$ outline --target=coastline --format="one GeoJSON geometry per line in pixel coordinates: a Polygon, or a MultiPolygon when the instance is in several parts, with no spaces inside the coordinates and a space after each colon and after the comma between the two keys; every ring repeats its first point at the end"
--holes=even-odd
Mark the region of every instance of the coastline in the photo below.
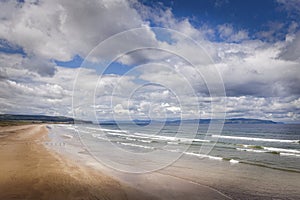
{"type": "Polygon", "coordinates": [[[3,163],[0,167],[0,190],[0,199],[79,199],[274,199],[296,199],[300,195],[296,188],[299,173],[288,172],[242,164],[233,165],[228,162],[204,160],[196,163],[194,157],[186,155],[170,166],[156,172],[141,174],[122,173],[109,168],[94,160],[84,149],[72,134],[63,128],[57,130],[56,125],[38,125],[9,126],[0,128],[0,162],[3,163]]]}
{"type": "MultiPolygon", "coordinates": [[[[132,173],[122,172],[109,167],[95,159],[86,150],[80,141],[76,132],[71,128],[64,129],[62,125],[49,125],[49,136],[52,142],[58,145],[51,146],[50,144],[49,148],[58,153],[67,157],[87,167],[90,167],[100,172],[104,172],[122,183],[140,191],[153,195],[157,199],[175,200],[190,199],[208,199],[225,200],[232,199],[230,196],[216,189],[205,184],[201,184],[194,181],[187,180],[179,177],[166,174],[157,171],[146,173],[132,173]]],[[[142,199],[139,195],[137,199],[142,199]]]]}
{"type": "Polygon", "coordinates": [[[42,143],[48,140],[48,131],[45,125],[23,125],[21,126],[9,126],[0,128],[0,159],[1,163],[0,168],[0,199],[6,200],[13,199],[95,199],[139,199],[135,197],[140,197],[144,199],[156,199],[152,196],[127,186],[104,174],[99,171],[81,165],[46,148],[42,143]]]}
{"type": "MultiPolygon", "coordinates": [[[[155,195],[162,199],[181,199],[185,198],[192,199],[227,199],[299,199],[300,195],[299,184],[300,173],[275,169],[242,163],[232,163],[222,159],[199,158],[191,155],[184,155],[174,163],[160,170],[149,173],[135,174],[127,173],[123,173],[106,166],[105,163],[98,163],[102,160],[96,161],[86,150],[85,144],[81,142],[83,135],[79,135],[74,126],[50,125],[49,129],[51,140],[54,142],[66,144],[62,146],[56,146],[52,149],[59,152],[59,153],[100,171],[105,172],[121,182],[126,184],[132,187],[155,195]]],[[[112,151],[111,155],[114,160],[114,155],[112,151]]]]}

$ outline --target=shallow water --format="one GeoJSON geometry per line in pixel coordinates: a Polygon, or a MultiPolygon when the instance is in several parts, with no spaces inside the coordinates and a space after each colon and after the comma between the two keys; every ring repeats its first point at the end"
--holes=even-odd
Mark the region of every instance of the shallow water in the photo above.
{"type": "Polygon", "coordinates": [[[162,126],[157,124],[153,127],[132,126],[123,124],[121,128],[113,125],[106,126],[90,125],[51,125],[50,136],[54,145],[55,149],[71,155],[76,159],[83,156],[82,160],[86,160],[94,166],[102,165],[106,166],[113,171],[116,177],[138,188],[149,190],[153,189],[153,184],[159,184],[159,177],[168,175],[174,178],[164,180],[169,184],[174,182],[176,178],[186,180],[187,184],[203,184],[217,189],[225,194],[229,191],[230,195],[239,198],[255,194],[258,199],[266,199],[266,197],[291,197],[291,199],[299,197],[300,172],[299,125],[286,125],[280,124],[264,125],[225,125],[221,135],[206,133],[208,125],[201,125],[194,136],[186,127],[180,134],[177,126],[173,125],[162,126]],[[209,154],[202,154],[201,149],[205,145],[213,147],[209,154]]]}
{"type": "MultiPolygon", "coordinates": [[[[225,125],[221,134],[218,135],[207,133],[208,125],[200,125],[196,133],[191,133],[193,130],[185,128],[183,133],[178,131],[178,125],[168,125],[162,126],[160,124],[149,127],[141,126],[134,126],[123,124],[121,128],[114,125],[89,125],[65,126],[65,128],[81,140],[83,144],[87,146],[97,157],[97,152],[103,149],[104,143],[108,143],[107,148],[120,149],[120,152],[131,152],[138,156],[140,154],[148,155],[156,151],[163,151],[176,152],[198,157],[205,157],[218,160],[222,159],[234,163],[240,162],[278,169],[300,171],[300,125],[278,124],[239,124],[225,125]],[[204,145],[213,147],[209,154],[202,154],[201,149],[204,145]]],[[[65,137],[69,137],[66,133],[65,137]]],[[[99,155],[100,160],[102,155],[99,155]]],[[[169,155],[169,153],[164,154],[169,155]]]]}

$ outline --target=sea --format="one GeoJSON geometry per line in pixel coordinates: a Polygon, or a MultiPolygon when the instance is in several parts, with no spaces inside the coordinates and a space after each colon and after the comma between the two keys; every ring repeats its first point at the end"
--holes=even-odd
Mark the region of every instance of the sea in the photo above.
{"type": "Polygon", "coordinates": [[[206,159],[225,162],[232,164],[240,164],[255,165],[259,167],[269,168],[300,173],[300,124],[225,124],[219,132],[214,132],[209,129],[209,124],[187,124],[183,125],[173,124],[158,124],[144,125],[128,124],[124,124],[101,125],[89,124],[67,125],[63,124],[55,125],[51,125],[50,137],[52,137],[52,144],[80,146],[92,157],[106,166],[122,171],[134,173],[143,173],[158,170],[168,166],[177,161],[183,155],[194,157],[201,162],[206,159]]]}

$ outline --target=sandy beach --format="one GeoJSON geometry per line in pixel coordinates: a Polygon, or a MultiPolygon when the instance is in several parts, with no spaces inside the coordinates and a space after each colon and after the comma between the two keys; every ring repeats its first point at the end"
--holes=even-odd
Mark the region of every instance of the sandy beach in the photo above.
{"type": "Polygon", "coordinates": [[[121,183],[110,176],[106,175],[107,171],[103,171],[84,165],[54,151],[45,147],[45,142],[49,142],[48,133],[46,125],[24,125],[20,126],[13,126],[1,127],[0,132],[0,158],[1,162],[0,169],[0,200],[21,199],[87,199],[166,199],[180,199],[184,198],[193,199],[230,199],[219,192],[210,188],[180,180],[175,180],[165,177],[160,177],[148,175],[143,176],[141,184],[139,177],[135,177],[132,182],[136,181],[138,187],[129,186],[125,183],[121,183]]]}
{"type": "Polygon", "coordinates": [[[142,192],[121,184],[119,182],[100,172],[80,165],[57,154],[46,149],[42,142],[47,141],[47,128],[43,125],[27,125],[23,126],[1,127],[0,132],[0,188],[0,200],[21,199],[87,199],[155,199],[152,197],[142,192]]]}
{"type": "Polygon", "coordinates": [[[71,137],[65,138],[64,129],[60,132],[51,125],[21,125],[19,126],[8,126],[0,128],[0,200],[21,199],[83,199],[117,199],[179,199],[273,199],[297,199],[299,192],[297,185],[299,174],[247,165],[232,165],[227,162],[197,162],[191,157],[185,157],[167,168],[152,173],[136,174],[122,173],[107,168],[87,154],[83,152],[81,145],[75,148],[71,143],[77,140],[71,137]],[[69,141],[66,152],[61,152],[59,148],[64,148],[52,138],[51,134],[55,134],[65,142],[69,141]],[[199,170],[193,170],[192,166],[199,170]]]}

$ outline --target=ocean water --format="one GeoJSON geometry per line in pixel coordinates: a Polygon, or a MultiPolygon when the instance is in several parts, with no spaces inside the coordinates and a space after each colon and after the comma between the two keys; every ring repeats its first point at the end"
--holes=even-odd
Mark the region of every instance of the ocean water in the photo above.
{"type": "Polygon", "coordinates": [[[75,146],[81,146],[89,154],[101,163],[117,170],[134,173],[152,171],[166,167],[177,161],[183,155],[194,157],[196,162],[202,162],[207,159],[219,162],[228,162],[233,165],[238,165],[241,163],[248,165],[254,165],[264,168],[269,168],[300,173],[300,125],[292,124],[225,124],[221,133],[216,133],[208,129],[208,124],[200,124],[199,127],[194,124],[185,124],[183,128],[178,125],[152,124],[149,126],[141,126],[129,124],[115,125],[102,125],[80,124],[78,125],[53,125],[55,132],[60,134],[51,133],[55,140],[75,146]],[[209,147],[210,151],[203,151],[203,147],[209,147]]]}

